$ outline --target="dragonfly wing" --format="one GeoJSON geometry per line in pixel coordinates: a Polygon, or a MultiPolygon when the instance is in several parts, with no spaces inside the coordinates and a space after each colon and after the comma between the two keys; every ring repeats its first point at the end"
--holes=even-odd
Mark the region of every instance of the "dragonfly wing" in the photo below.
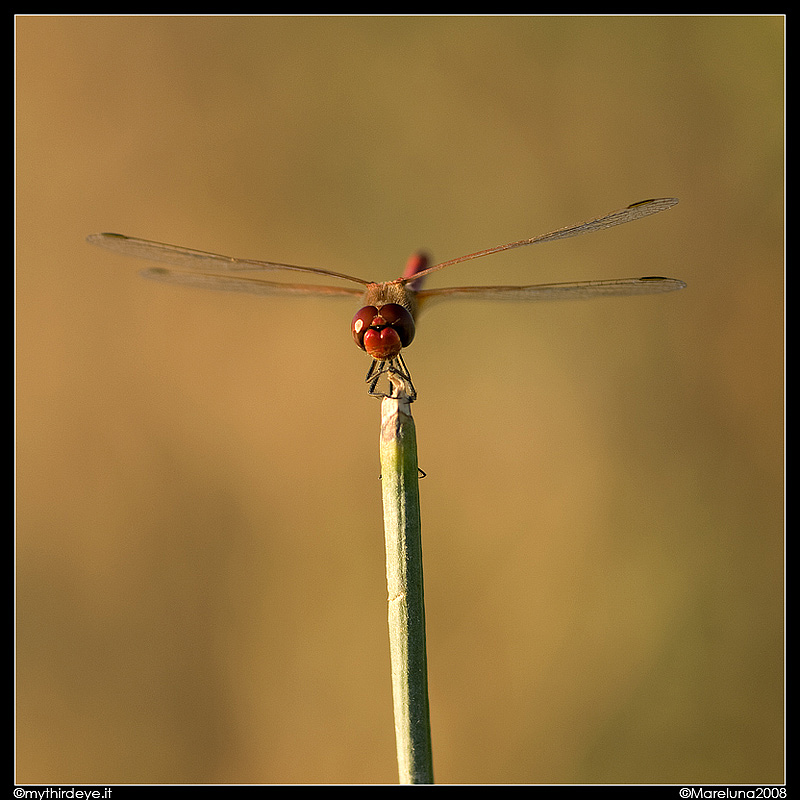
{"type": "Polygon", "coordinates": [[[414,280],[418,280],[430,273],[448,266],[503,251],[533,244],[554,241],[608,228],[642,218],[669,209],[678,203],[677,198],[661,198],[637,202],[626,207],[589,221],[559,229],[549,233],[485,249],[439,263],[415,274],[414,280]]]}
{"type": "Polygon", "coordinates": [[[678,203],[677,198],[660,198],[633,203],[629,206],[577,225],[568,226],[549,233],[537,236],[527,240],[523,240],[520,244],[529,244],[547,242],[575,236],[594,231],[601,230],[632,221],[669,209],[678,203]]]}
{"type": "Polygon", "coordinates": [[[176,271],[160,268],[153,268],[140,272],[142,276],[152,280],[220,291],[227,291],[261,295],[288,295],[312,297],[334,297],[361,298],[364,293],[359,289],[335,286],[319,286],[303,284],[295,284],[265,281],[260,279],[234,275],[228,276],[176,271]]]}
{"type": "Polygon", "coordinates": [[[491,286],[453,287],[419,291],[416,297],[421,308],[426,308],[435,302],[446,299],[472,299],[510,301],[565,300],[574,299],[587,299],[599,297],[629,296],[662,293],[685,288],[686,284],[681,280],[654,276],[637,278],[534,285],[528,286],[491,286]]]}
{"type": "Polygon", "coordinates": [[[173,265],[193,270],[256,271],[269,271],[273,270],[296,271],[338,278],[365,285],[370,282],[356,277],[334,272],[320,268],[306,267],[273,262],[236,258],[112,233],[97,233],[87,237],[88,242],[124,255],[173,265]]]}

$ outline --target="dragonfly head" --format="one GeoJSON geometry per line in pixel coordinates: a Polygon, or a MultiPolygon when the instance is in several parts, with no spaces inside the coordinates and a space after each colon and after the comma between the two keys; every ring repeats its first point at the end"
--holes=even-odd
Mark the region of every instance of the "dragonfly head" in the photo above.
{"type": "Polygon", "coordinates": [[[361,308],[354,317],[351,324],[351,331],[356,344],[376,360],[388,360],[398,355],[403,348],[408,346],[414,338],[415,330],[414,320],[410,312],[404,306],[394,303],[390,303],[378,307],[370,305],[361,308]]]}

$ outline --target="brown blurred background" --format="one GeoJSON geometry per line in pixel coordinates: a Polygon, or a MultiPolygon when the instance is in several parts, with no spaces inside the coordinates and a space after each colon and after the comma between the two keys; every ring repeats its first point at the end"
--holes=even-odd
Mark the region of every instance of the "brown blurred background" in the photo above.
{"type": "Polygon", "coordinates": [[[577,222],[652,196],[678,196],[682,202],[667,213],[605,232],[465,263],[432,278],[429,285],[510,284],[653,275],[683,278],[689,289],[672,295],[562,304],[455,304],[430,310],[406,356],[421,397],[414,406],[421,463],[430,689],[436,779],[440,783],[778,782],[783,780],[783,23],[782,17],[73,17],[17,18],[17,781],[39,783],[392,783],[396,781],[378,456],[379,403],[365,392],[366,357],[350,339],[351,304],[217,294],[149,283],[136,276],[144,265],[85,245],[87,233],[108,230],[227,254],[316,266],[382,280],[398,276],[410,251],[425,246],[440,260],[577,222]]]}

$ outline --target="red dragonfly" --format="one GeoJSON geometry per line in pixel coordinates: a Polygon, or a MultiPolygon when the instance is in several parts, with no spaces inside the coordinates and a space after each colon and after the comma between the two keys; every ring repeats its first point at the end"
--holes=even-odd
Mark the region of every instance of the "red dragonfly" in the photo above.
{"type": "Polygon", "coordinates": [[[541,235],[485,249],[429,266],[425,254],[411,256],[402,277],[388,282],[376,282],[319,268],[297,266],[273,262],[236,258],[110,233],[91,234],[86,241],[123,254],[177,266],[189,271],[152,268],[141,272],[145,277],[161,281],[211,289],[265,295],[344,296],[361,299],[361,307],[351,321],[351,333],[357,345],[374,359],[365,380],[372,395],[387,396],[376,390],[381,375],[389,375],[412,401],[417,396],[401,353],[414,339],[416,319],[421,309],[445,299],[536,300],[570,299],[662,293],[685,288],[682,280],[653,276],[634,278],[520,286],[477,286],[421,289],[422,281],[429,274],[452,265],[513,248],[563,239],[622,224],[669,209],[679,201],[675,197],[641,201],[592,220],[541,235]],[[273,282],[236,273],[260,273],[266,271],[293,271],[321,275],[359,284],[360,288],[273,282]]]}

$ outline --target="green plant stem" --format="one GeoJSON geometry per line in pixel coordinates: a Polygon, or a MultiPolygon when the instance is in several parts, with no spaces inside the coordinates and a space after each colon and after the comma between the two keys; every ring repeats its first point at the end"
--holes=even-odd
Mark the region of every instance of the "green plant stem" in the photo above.
{"type": "Polygon", "coordinates": [[[400,783],[409,784],[433,783],[432,755],[428,699],[421,535],[416,438],[408,397],[396,391],[399,396],[383,398],[381,409],[381,433],[380,450],[387,566],[389,632],[396,740],[400,783]]]}

